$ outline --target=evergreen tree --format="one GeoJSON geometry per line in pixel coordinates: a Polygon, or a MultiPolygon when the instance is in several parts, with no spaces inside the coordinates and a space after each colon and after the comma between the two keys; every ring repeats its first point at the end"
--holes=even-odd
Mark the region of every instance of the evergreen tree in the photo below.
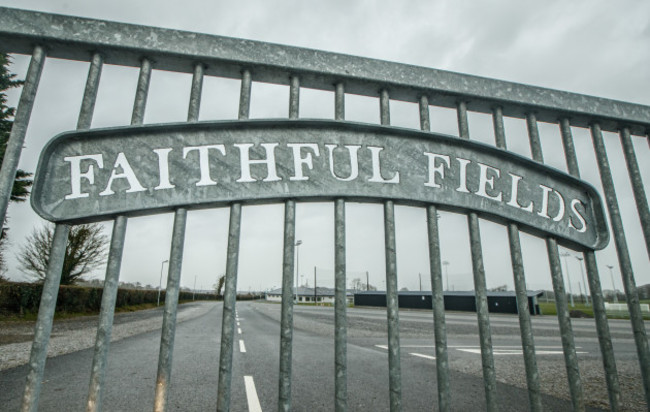
{"type": "MultiPolygon", "coordinates": [[[[0,165],[3,161],[13,122],[15,112],[15,108],[8,106],[6,91],[12,88],[21,86],[24,82],[16,79],[16,75],[10,72],[9,67],[11,61],[9,56],[0,53],[0,165]]],[[[31,178],[32,174],[20,169],[16,171],[16,176],[12,190],[10,200],[17,202],[22,202],[27,199],[32,182],[31,178]]],[[[4,254],[7,242],[7,226],[5,220],[0,236],[0,277],[5,268],[5,263],[4,254]]]]}
{"type": "MultiPolygon", "coordinates": [[[[22,86],[23,81],[17,80],[15,74],[10,73],[9,69],[10,59],[6,54],[0,54],[0,164],[4,158],[7,144],[13,123],[13,119],[15,112],[15,108],[7,106],[7,97],[5,92],[11,88],[22,86]]],[[[33,184],[30,178],[32,174],[19,169],[16,173],[16,179],[13,186],[11,196],[11,201],[24,202],[29,194],[29,187],[33,184]]]]}

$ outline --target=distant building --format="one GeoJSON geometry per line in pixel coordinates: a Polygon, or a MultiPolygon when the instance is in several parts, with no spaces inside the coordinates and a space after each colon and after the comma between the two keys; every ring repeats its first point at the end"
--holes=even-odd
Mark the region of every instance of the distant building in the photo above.
{"type": "MultiPolygon", "coordinates": [[[[334,304],[335,298],[335,290],[330,288],[322,287],[317,287],[315,291],[314,288],[302,287],[297,288],[298,299],[298,303],[325,303],[334,304]]],[[[276,302],[282,302],[282,289],[279,288],[274,290],[267,292],[265,297],[267,301],[276,302]]],[[[354,300],[354,296],[353,291],[348,290],[346,293],[346,299],[348,304],[352,304],[354,300]]],[[[295,297],[296,291],[292,290],[292,293],[295,297]]]]}
{"type": "MultiPolygon", "coordinates": [[[[445,310],[476,312],[475,291],[444,291],[443,295],[445,310]]],[[[496,313],[518,313],[515,291],[487,291],[488,308],[489,312],[496,313]]],[[[398,304],[400,308],[432,309],[432,291],[400,291],[398,294],[398,304]]],[[[386,291],[362,291],[354,293],[354,306],[365,306],[386,307],[386,291]]],[[[538,302],[538,297],[542,295],[544,291],[527,291],[529,309],[531,315],[541,314],[538,302]]]]}

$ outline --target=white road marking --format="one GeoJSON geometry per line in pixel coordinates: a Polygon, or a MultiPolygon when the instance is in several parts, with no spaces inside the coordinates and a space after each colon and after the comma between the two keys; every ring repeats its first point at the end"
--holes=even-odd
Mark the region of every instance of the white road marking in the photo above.
{"type": "MultiPolygon", "coordinates": [[[[493,348],[493,355],[523,355],[523,351],[520,349],[499,349],[493,348]]],[[[549,350],[536,350],[535,353],[537,355],[562,355],[563,351],[559,350],[555,351],[549,350]]],[[[457,348],[457,350],[470,353],[477,354],[481,354],[480,348],[457,348]]],[[[589,353],[582,351],[576,351],[576,354],[584,354],[589,353]]]]}
{"type": "Polygon", "coordinates": [[[238,330],[238,334],[242,334],[242,332],[241,328],[236,329],[238,330]]]}
{"type": "Polygon", "coordinates": [[[423,354],[415,353],[410,353],[410,355],[427,359],[433,360],[437,359],[433,356],[423,354]]]}
{"type": "Polygon", "coordinates": [[[244,376],[245,386],[248,405],[248,410],[251,412],[262,412],[261,406],[259,400],[253,378],[252,376],[244,376]]]}
{"type": "MultiPolygon", "coordinates": [[[[500,345],[498,346],[493,346],[493,355],[523,355],[523,350],[521,346],[513,345],[500,345]]],[[[535,355],[561,355],[564,353],[561,346],[535,346],[535,355]]],[[[479,346],[471,345],[459,345],[455,346],[453,345],[447,347],[461,351],[474,354],[481,354],[481,350],[479,346]]],[[[402,345],[401,348],[435,348],[435,345],[402,345]]],[[[435,359],[435,357],[416,353],[410,353],[411,355],[431,359],[435,359]]],[[[375,345],[375,347],[386,350],[388,350],[388,345],[375,345]]],[[[576,351],[576,354],[586,354],[589,352],[581,351],[576,351]]],[[[575,349],[580,349],[582,348],[576,345],[575,349]]]]}
{"type": "Polygon", "coordinates": [[[239,345],[241,354],[242,353],[246,353],[246,349],[245,347],[244,340],[239,340],[239,345]]]}

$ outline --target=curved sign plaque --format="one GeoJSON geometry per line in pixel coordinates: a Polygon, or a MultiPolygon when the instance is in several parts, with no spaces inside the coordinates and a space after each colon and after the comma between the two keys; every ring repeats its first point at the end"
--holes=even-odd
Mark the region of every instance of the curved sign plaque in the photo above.
{"type": "Polygon", "coordinates": [[[339,198],[377,201],[387,199],[410,204],[435,204],[442,208],[476,212],[492,220],[518,222],[524,230],[552,235],[583,247],[600,250],[608,243],[608,233],[600,199],[594,187],[561,172],[517,155],[476,142],[427,132],[345,122],[301,120],[255,120],[135,126],[64,133],[53,139],[42,153],[33,188],[32,206],[44,218],[51,221],[77,223],[103,220],[116,215],[142,215],[185,207],[192,208],[224,205],[234,201],[269,202],[290,198],[321,200],[339,198]]]}

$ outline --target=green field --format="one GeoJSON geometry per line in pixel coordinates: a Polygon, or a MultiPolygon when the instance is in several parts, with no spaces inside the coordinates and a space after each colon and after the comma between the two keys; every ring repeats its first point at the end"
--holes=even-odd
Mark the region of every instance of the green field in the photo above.
{"type": "MultiPolygon", "coordinates": [[[[569,302],[569,311],[578,311],[583,313],[586,317],[593,318],[593,308],[591,305],[587,305],[583,303],[577,303],[572,307],[569,302]]],[[[557,315],[556,307],[554,302],[538,302],[543,315],[557,315]]],[[[629,319],[629,314],[625,313],[609,313],[607,317],[611,319],[629,319]]],[[[644,313],[643,318],[650,321],[650,314],[644,313]]],[[[640,303],[645,304],[650,304],[650,300],[641,300],[640,303]]]]}

